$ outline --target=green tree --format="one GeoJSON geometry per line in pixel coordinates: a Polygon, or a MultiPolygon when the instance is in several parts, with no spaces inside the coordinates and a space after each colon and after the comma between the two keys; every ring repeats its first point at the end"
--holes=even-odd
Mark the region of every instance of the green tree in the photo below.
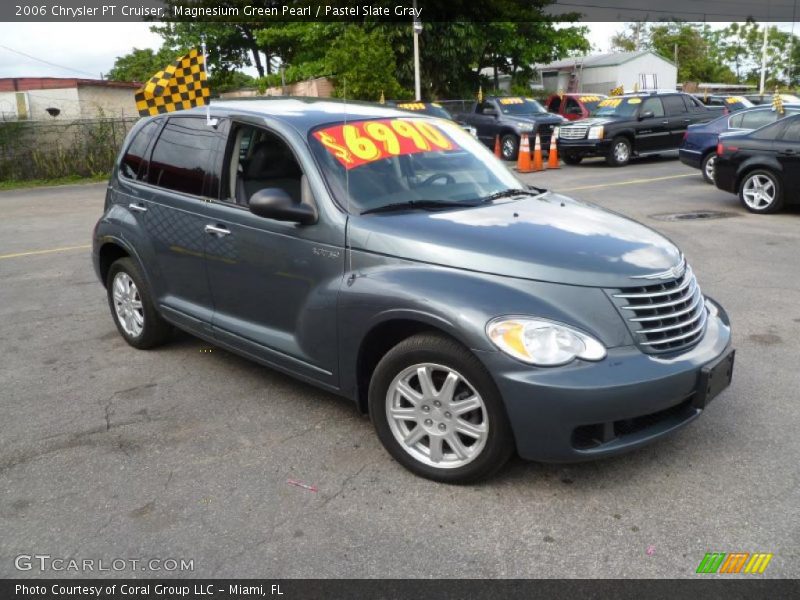
{"type": "Polygon", "coordinates": [[[344,33],[333,42],[326,54],[325,59],[326,70],[330,73],[335,86],[335,94],[341,98],[346,92],[347,98],[377,101],[382,93],[388,98],[397,97],[402,90],[395,76],[396,68],[394,54],[388,41],[377,31],[366,32],[363,28],[353,26],[345,29],[344,33]]]}
{"type": "Polygon", "coordinates": [[[671,60],[677,60],[679,82],[691,81],[733,83],[736,79],[734,74],[728,66],[720,63],[715,50],[710,47],[710,34],[699,24],[680,22],[673,22],[655,26],[650,29],[649,34],[648,46],[662,56],[671,60]]]}
{"type": "Polygon", "coordinates": [[[107,79],[115,81],[123,81],[146,82],[157,72],[176,60],[181,53],[173,51],[167,48],[163,48],[156,52],[149,48],[143,49],[133,48],[129,54],[116,58],[114,65],[107,75],[107,79]]]}

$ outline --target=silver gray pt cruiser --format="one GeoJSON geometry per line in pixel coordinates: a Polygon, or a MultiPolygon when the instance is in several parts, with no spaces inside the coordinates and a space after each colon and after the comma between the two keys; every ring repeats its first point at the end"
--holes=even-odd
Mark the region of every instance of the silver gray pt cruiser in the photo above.
{"type": "Polygon", "coordinates": [[[201,108],[141,120],[129,135],[109,182],[104,213],[94,230],[93,259],[119,333],[134,348],[151,348],[168,339],[172,325],[231,351],[348,398],[371,417],[381,442],[395,459],[414,473],[443,482],[467,482],[490,476],[516,451],[524,458],[542,461],[576,461],[612,455],[650,443],[697,418],[711,399],[730,384],[734,354],[728,317],[720,306],[702,294],[691,269],[677,247],[653,230],[604,209],[522,184],[483,145],[453,123],[369,105],[312,100],[282,99],[214,103],[209,120],[201,108]]]}

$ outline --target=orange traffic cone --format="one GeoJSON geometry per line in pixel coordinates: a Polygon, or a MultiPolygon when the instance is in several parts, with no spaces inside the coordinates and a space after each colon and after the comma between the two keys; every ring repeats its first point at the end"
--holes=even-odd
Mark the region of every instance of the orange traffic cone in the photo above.
{"type": "Polygon", "coordinates": [[[530,147],[528,135],[523,133],[521,139],[518,153],[517,170],[520,173],[528,173],[533,172],[531,161],[530,147]]]}
{"type": "Polygon", "coordinates": [[[541,145],[540,135],[537,133],[535,137],[535,141],[533,159],[533,163],[532,167],[533,171],[543,171],[543,163],[541,145]]]}
{"type": "Polygon", "coordinates": [[[496,137],[494,149],[494,153],[496,157],[501,158],[502,158],[501,152],[500,141],[500,137],[498,134],[496,137]]]}
{"type": "Polygon", "coordinates": [[[552,135],[550,140],[550,144],[547,167],[549,169],[560,169],[560,162],[558,156],[557,149],[556,136],[552,135]]]}

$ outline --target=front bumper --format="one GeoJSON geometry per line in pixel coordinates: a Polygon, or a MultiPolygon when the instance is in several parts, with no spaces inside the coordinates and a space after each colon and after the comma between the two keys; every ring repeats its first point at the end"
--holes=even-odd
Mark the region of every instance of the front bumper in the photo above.
{"type": "Polygon", "coordinates": [[[730,348],[731,332],[728,317],[722,308],[707,298],[710,311],[706,333],[699,343],[689,350],[671,358],[645,354],[633,346],[612,348],[605,359],[596,363],[580,361],[558,368],[537,368],[524,365],[500,352],[481,352],[479,356],[492,374],[503,398],[521,458],[546,462],[574,462],[618,454],[643,446],[685,425],[699,416],[704,410],[691,402],[697,393],[702,368],[722,356],[730,348]]]}
{"type": "Polygon", "coordinates": [[[588,157],[589,156],[607,156],[611,150],[611,140],[604,139],[600,140],[578,139],[580,140],[563,139],[559,137],[557,141],[559,151],[563,154],[568,153],[574,156],[588,157]]]}

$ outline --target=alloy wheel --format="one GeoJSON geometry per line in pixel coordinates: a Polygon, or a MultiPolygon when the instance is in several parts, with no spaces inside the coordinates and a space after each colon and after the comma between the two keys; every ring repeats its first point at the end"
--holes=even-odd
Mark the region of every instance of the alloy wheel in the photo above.
{"type": "Polygon", "coordinates": [[[714,183],[714,170],[716,159],[715,155],[707,159],[705,162],[704,170],[707,180],[714,183]]]}
{"type": "Polygon", "coordinates": [[[133,279],[124,271],[120,271],[114,277],[112,285],[113,301],[117,319],[125,333],[134,338],[140,336],[144,327],[144,311],[139,291],[133,279]]]}
{"type": "Polygon", "coordinates": [[[742,196],[746,205],[752,209],[760,212],[774,203],[776,195],[776,187],[774,181],[768,176],[761,174],[757,174],[748,178],[745,182],[742,191],[742,196]]]}
{"type": "Polygon", "coordinates": [[[406,368],[395,377],[387,390],[385,408],[390,430],[401,447],[416,460],[427,465],[445,469],[462,467],[479,456],[487,441],[489,430],[488,412],[481,396],[468,380],[452,368],[432,363],[419,363],[406,368]]]}
{"type": "Polygon", "coordinates": [[[617,163],[623,164],[629,160],[630,152],[628,146],[625,142],[618,142],[614,147],[614,157],[617,163]]]}

